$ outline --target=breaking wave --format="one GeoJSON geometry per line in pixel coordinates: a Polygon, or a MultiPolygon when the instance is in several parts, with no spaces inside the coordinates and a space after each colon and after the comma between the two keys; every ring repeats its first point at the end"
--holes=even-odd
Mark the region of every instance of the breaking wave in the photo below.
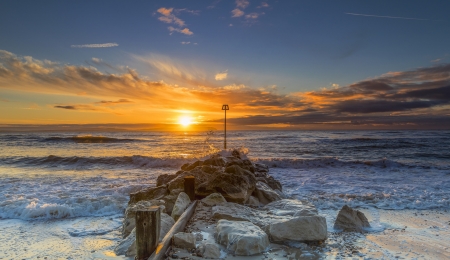
{"type": "Polygon", "coordinates": [[[111,143],[130,142],[136,142],[143,141],[145,140],[138,139],[120,138],[116,138],[100,136],[85,135],[83,136],[61,137],[49,137],[42,140],[44,142],[64,142],[85,143],[111,143]]]}
{"type": "Polygon", "coordinates": [[[123,167],[144,168],[156,168],[161,167],[178,168],[185,163],[193,161],[192,159],[180,158],[160,158],[148,156],[143,156],[135,155],[131,156],[109,157],[78,157],[80,156],[64,157],[52,155],[44,157],[18,157],[7,158],[3,161],[7,164],[30,166],[59,167],[64,166],[77,168],[90,167],[94,165],[105,166],[123,167]]]}
{"type": "Polygon", "coordinates": [[[352,161],[344,161],[337,158],[331,157],[326,158],[306,159],[271,158],[265,159],[255,159],[254,162],[265,164],[271,168],[290,168],[295,169],[312,168],[316,168],[332,166],[338,167],[356,165],[364,165],[384,168],[391,167],[396,167],[407,166],[403,164],[395,161],[386,159],[382,159],[370,161],[358,161],[360,160],[352,161]]]}

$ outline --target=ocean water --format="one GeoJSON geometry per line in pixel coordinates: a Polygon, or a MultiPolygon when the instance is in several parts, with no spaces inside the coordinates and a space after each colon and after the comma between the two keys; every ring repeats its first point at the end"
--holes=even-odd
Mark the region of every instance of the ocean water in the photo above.
{"type": "MultiPolygon", "coordinates": [[[[97,257],[92,245],[85,244],[88,238],[98,237],[105,243],[103,248],[113,248],[115,243],[120,240],[118,230],[130,193],[155,184],[157,176],[164,173],[175,173],[183,163],[204,158],[212,153],[221,151],[223,147],[223,132],[148,132],[62,133],[0,133],[0,232],[5,235],[0,240],[0,244],[15,241],[6,251],[0,250],[0,258],[27,257],[31,253],[19,251],[19,232],[36,228],[29,237],[31,243],[60,236],[70,242],[67,250],[54,257],[65,259],[74,255],[74,259],[87,249],[90,253],[81,258],[109,258],[107,250],[97,257]],[[43,230],[48,231],[47,225],[58,228],[42,237],[43,230]]],[[[232,131],[227,134],[228,148],[237,148],[254,161],[267,164],[270,168],[270,174],[282,182],[284,191],[291,196],[311,201],[322,211],[337,210],[345,204],[355,207],[396,210],[415,209],[450,210],[450,131],[232,131]]]]}

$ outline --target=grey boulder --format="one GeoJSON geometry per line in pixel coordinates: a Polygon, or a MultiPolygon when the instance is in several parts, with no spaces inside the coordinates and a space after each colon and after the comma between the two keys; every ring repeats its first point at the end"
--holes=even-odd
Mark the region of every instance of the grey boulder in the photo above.
{"type": "Polygon", "coordinates": [[[361,211],[355,210],[346,205],[344,205],[338,214],[336,220],[334,224],[334,229],[341,230],[345,232],[358,232],[363,233],[365,228],[370,228],[370,224],[365,216],[361,211]]]}
{"type": "Polygon", "coordinates": [[[217,239],[218,243],[223,245],[235,255],[241,255],[245,256],[258,254],[264,252],[268,248],[269,244],[269,239],[266,233],[257,226],[251,223],[246,221],[237,221],[219,220],[216,227],[217,239]]]}

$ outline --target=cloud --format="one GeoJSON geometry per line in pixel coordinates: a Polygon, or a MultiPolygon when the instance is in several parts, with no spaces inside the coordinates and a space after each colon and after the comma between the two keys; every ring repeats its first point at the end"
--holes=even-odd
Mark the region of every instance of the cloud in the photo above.
{"type": "Polygon", "coordinates": [[[262,13],[260,14],[256,13],[249,13],[251,14],[245,15],[245,18],[250,19],[256,19],[261,15],[265,13],[262,13]]]}
{"type": "Polygon", "coordinates": [[[239,8],[246,9],[244,8],[248,7],[249,3],[249,1],[247,0],[236,0],[236,6],[239,8]]]}
{"type": "Polygon", "coordinates": [[[373,15],[367,14],[349,13],[344,13],[348,15],[358,16],[371,17],[380,18],[397,19],[410,20],[427,21],[440,21],[438,20],[433,20],[427,19],[415,18],[405,17],[387,16],[373,15]]]}
{"type": "Polygon", "coordinates": [[[256,7],[259,8],[268,8],[269,6],[270,5],[266,2],[262,2],[260,6],[256,7]]]}
{"type": "Polygon", "coordinates": [[[103,48],[116,47],[120,45],[116,43],[103,43],[101,44],[93,44],[75,45],[71,45],[72,48],[103,48]]]}
{"type": "Polygon", "coordinates": [[[134,102],[127,99],[120,99],[115,101],[111,101],[103,100],[98,102],[94,102],[97,104],[108,105],[116,105],[121,104],[134,103],[134,102]]]}
{"type": "Polygon", "coordinates": [[[186,9],[186,8],[182,9],[178,9],[161,7],[157,11],[157,12],[162,15],[157,19],[159,20],[166,23],[173,24],[179,27],[180,28],[174,28],[173,26],[169,26],[168,28],[170,32],[177,32],[188,35],[193,35],[193,32],[188,28],[184,26],[186,26],[185,22],[173,14],[174,12],[178,13],[183,12],[187,12],[193,14],[198,15],[200,11],[186,9]]]}
{"type": "Polygon", "coordinates": [[[221,2],[221,0],[215,0],[212,4],[207,7],[207,9],[211,9],[215,8],[217,4],[221,2]]]}
{"type": "Polygon", "coordinates": [[[153,80],[148,77],[139,75],[135,70],[128,68],[122,72],[114,74],[102,72],[91,66],[79,66],[39,60],[26,56],[21,57],[9,52],[0,50],[0,89],[48,94],[73,95],[84,93],[86,98],[97,98],[97,102],[85,104],[53,104],[54,108],[136,116],[135,110],[144,108],[150,111],[178,111],[182,109],[195,111],[206,116],[205,123],[219,122],[211,112],[211,108],[220,108],[221,104],[228,103],[234,113],[229,124],[264,127],[276,125],[281,126],[315,125],[322,128],[342,126],[349,128],[355,127],[422,128],[435,128],[450,127],[450,64],[436,64],[432,66],[403,71],[388,72],[379,76],[360,81],[344,86],[333,85],[322,90],[282,94],[277,92],[276,88],[269,87],[257,89],[251,86],[247,86],[237,81],[223,86],[216,81],[208,82],[210,74],[192,65],[160,56],[132,56],[137,60],[147,65],[152,73],[153,80]]]}
{"type": "Polygon", "coordinates": [[[187,35],[193,35],[193,32],[191,31],[187,28],[181,29],[175,28],[171,26],[168,27],[168,28],[170,32],[177,32],[187,35]]]}
{"type": "Polygon", "coordinates": [[[228,73],[227,69],[226,71],[219,73],[218,72],[215,76],[215,80],[220,81],[226,79],[228,74],[228,73]]]}
{"type": "Polygon", "coordinates": [[[175,9],[174,11],[178,13],[182,12],[186,12],[194,15],[199,15],[200,13],[200,11],[198,10],[192,10],[185,8],[181,8],[183,9],[175,9]]]}
{"type": "Polygon", "coordinates": [[[99,58],[93,57],[90,61],[86,61],[87,64],[91,65],[95,65],[99,66],[106,67],[119,72],[123,72],[124,70],[123,68],[114,66],[106,62],[99,58]]]}
{"type": "Polygon", "coordinates": [[[244,15],[244,12],[237,8],[233,10],[232,11],[231,13],[233,14],[232,17],[240,17],[244,15]]]}
{"type": "Polygon", "coordinates": [[[77,110],[77,107],[72,105],[64,105],[66,106],[62,105],[55,105],[54,108],[57,108],[71,110],[77,110]]]}
{"type": "Polygon", "coordinates": [[[182,42],[181,43],[181,44],[186,45],[190,44],[190,42],[186,42],[184,41],[182,42]]]}
{"type": "Polygon", "coordinates": [[[166,16],[170,16],[173,10],[173,8],[167,8],[161,7],[163,8],[160,8],[156,11],[161,14],[163,14],[161,15],[168,17],[166,16]]]}

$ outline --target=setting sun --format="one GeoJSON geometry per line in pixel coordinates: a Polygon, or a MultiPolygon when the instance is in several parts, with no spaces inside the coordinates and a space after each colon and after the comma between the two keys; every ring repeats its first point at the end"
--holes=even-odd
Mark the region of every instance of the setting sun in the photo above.
{"type": "Polygon", "coordinates": [[[192,124],[192,118],[188,116],[183,116],[179,118],[179,124],[183,125],[184,126],[188,126],[192,124]]]}

